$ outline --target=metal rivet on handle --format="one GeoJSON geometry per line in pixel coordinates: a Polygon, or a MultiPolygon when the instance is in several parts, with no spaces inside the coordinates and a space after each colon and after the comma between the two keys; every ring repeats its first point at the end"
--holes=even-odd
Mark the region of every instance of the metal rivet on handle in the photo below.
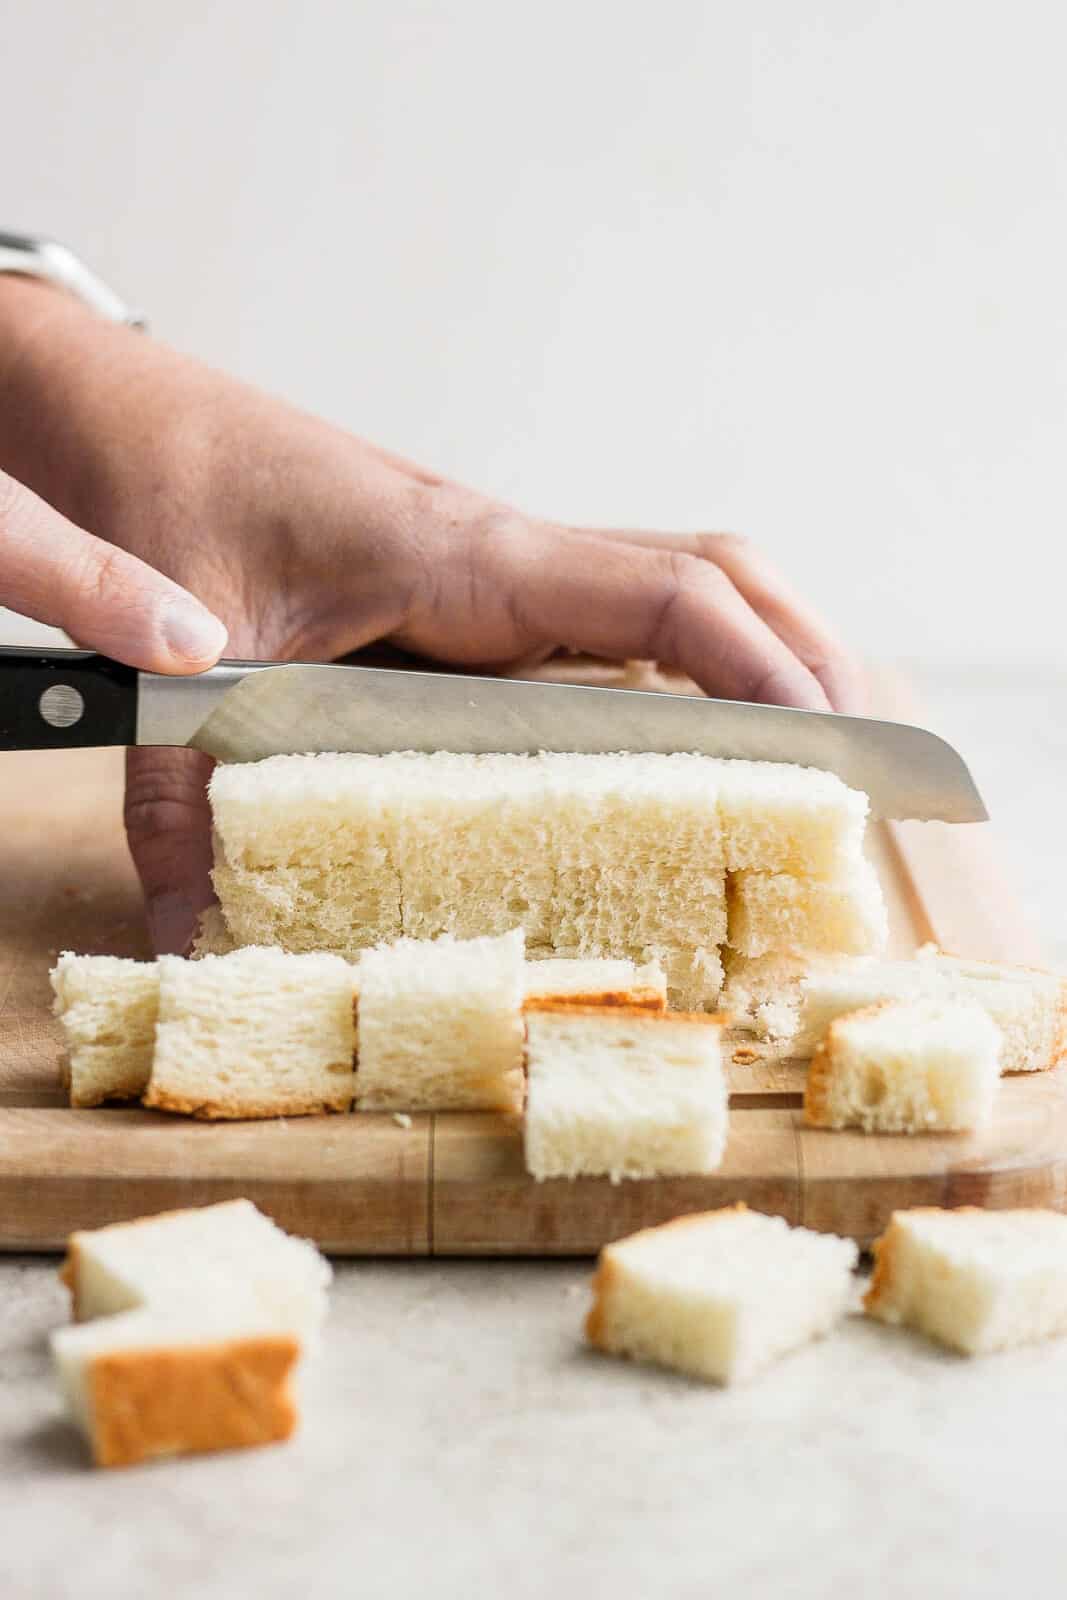
{"type": "Polygon", "coordinates": [[[85,709],[84,698],[78,689],[69,684],[58,684],[51,686],[41,694],[38,705],[41,716],[46,723],[57,729],[65,729],[73,726],[81,720],[85,709]]]}

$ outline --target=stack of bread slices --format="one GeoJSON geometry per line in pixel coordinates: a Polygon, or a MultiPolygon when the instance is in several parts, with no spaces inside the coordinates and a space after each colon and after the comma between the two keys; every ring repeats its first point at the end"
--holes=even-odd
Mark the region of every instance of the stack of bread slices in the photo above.
{"type": "Polygon", "coordinates": [[[665,967],[672,1007],[689,1011],[716,1009],[727,949],[749,959],[779,952],[878,952],[885,942],[886,916],[877,880],[863,853],[867,798],[826,772],[782,764],[716,759],[692,755],[470,755],[412,754],[287,756],[216,768],[211,785],[218,908],[202,932],[201,950],[216,952],[239,945],[276,945],[293,952],[328,951],[353,959],[365,948],[398,938],[473,937],[523,929],[529,958],[621,958],[665,967]]]}

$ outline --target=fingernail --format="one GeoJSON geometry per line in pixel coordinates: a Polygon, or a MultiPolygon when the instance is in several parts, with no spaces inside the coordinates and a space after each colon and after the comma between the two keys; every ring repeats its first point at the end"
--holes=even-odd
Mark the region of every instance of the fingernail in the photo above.
{"type": "Polygon", "coordinates": [[[180,891],[168,891],[151,898],[147,905],[147,920],[152,944],[157,954],[187,955],[196,933],[197,917],[189,897],[180,891]]]}
{"type": "Polygon", "coordinates": [[[162,622],[164,638],[172,654],[190,664],[213,661],[221,655],[227,643],[228,633],[222,622],[204,607],[190,597],[182,595],[168,601],[163,613],[162,622]]]}

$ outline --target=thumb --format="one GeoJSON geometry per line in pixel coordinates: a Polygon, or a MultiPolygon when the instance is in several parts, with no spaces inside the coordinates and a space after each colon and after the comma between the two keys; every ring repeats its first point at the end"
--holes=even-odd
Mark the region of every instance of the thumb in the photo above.
{"type": "Polygon", "coordinates": [[[142,884],[151,939],[157,953],[185,954],[194,938],[200,913],[213,901],[210,873],[212,859],[210,807],[206,787],[214,764],[210,757],[187,748],[151,746],[127,749],[124,817],[129,846],[142,884]]]}
{"type": "Polygon", "coordinates": [[[167,674],[200,672],[217,662],[228,637],[224,625],[193,596],[136,557],[84,531],[9,476],[0,471],[0,603],[38,621],[62,628],[79,642],[137,668],[167,674]]]}

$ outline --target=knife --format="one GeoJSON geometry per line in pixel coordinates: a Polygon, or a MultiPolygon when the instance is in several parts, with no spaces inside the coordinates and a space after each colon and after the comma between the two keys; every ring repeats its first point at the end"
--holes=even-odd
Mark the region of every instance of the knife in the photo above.
{"type": "Polygon", "coordinates": [[[351,665],[279,664],[227,661],[200,675],[178,678],[137,671],[89,651],[0,648],[0,750],[63,748],[109,745],[189,745],[224,761],[251,761],[275,754],[331,751],[584,752],[692,752],[704,755],[790,762],[829,770],[868,794],[874,816],[963,822],[987,820],[986,810],[965,762],[947,742],[927,730],[901,723],[758,704],[634,690],[351,665]]]}

